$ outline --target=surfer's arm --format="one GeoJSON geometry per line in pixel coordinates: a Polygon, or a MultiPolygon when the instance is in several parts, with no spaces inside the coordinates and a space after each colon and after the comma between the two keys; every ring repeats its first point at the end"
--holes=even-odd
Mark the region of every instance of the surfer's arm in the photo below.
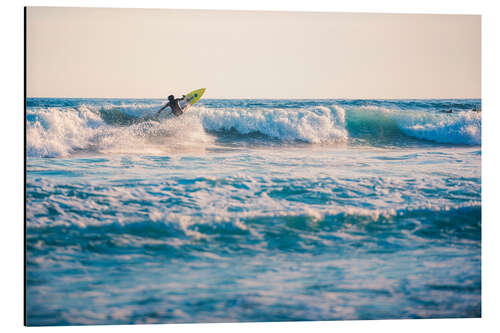
{"type": "Polygon", "coordinates": [[[182,97],[181,98],[177,98],[176,101],[180,101],[184,100],[185,96],[186,95],[182,95],[182,97]]]}
{"type": "Polygon", "coordinates": [[[158,110],[157,114],[160,114],[161,112],[162,111],[166,108],[170,106],[170,102],[168,102],[168,103],[159,110],[158,110]]]}

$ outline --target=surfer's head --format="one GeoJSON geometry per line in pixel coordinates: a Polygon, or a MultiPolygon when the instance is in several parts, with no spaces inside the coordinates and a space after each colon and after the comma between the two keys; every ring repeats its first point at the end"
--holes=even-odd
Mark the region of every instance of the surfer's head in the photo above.
{"type": "Polygon", "coordinates": [[[168,98],[169,101],[173,101],[174,100],[174,96],[173,95],[169,95],[168,98]]]}

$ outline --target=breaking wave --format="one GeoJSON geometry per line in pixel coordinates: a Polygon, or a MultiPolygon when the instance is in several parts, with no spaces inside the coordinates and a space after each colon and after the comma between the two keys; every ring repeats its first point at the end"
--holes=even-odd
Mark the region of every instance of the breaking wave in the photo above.
{"type": "Polygon", "coordinates": [[[329,144],[358,141],[374,145],[399,145],[410,140],[422,140],[442,144],[481,145],[481,113],[468,110],[447,114],[425,110],[408,110],[376,106],[342,105],[334,104],[314,106],[306,103],[301,107],[291,102],[292,107],[267,107],[223,106],[209,107],[205,105],[193,107],[180,118],[154,120],[151,116],[162,103],[154,102],[103,103],[99,104],[85,103],[50,106],[30,102],[27,111],[27,156],[32,157],[58,157],[87,152],[100,153],[167,153],[189,149],[202,149],[216,142],[219,135],[237,134],[241,140],[256,134],[261,135],[259,144],[266,145],[267,141],[276,140],[292,144],[298,142],[313,144],[329,144]]]}
{"type": "Polygon", "coordinates": [[[260,133],[270,137],[286,141],[302,141],[310,143],[322,143],[341,142],[346,141],[348,136],[345,127],[345,111],[340,107],[336,106],[331,109],[322,106],[299,109],[242,109],[238,108],[226,109],[219,109],[201,108],[198,110],[204,128],[210,131],[224,131],[235,130],[240,134],[260,133]]]}

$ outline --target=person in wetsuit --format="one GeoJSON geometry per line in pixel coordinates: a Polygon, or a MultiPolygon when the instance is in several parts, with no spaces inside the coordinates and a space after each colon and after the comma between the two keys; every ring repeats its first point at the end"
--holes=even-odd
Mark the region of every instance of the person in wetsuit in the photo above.
{"type": "Polygon", "coordinates": [[[158,111],[157,114],[158,116],[165,108],[169,107],[172,109],[172,113],[176,116],[180,116],[183,112],[179,102],[185,98],[185,95],[182,96],[182,98],[179,98],[175,99],[173,95],[169,95],[168,98],[169,102],[158,111]]]}

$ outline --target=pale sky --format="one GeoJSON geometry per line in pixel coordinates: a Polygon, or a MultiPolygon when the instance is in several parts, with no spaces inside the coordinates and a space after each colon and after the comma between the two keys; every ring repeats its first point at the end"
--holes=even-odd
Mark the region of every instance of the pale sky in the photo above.
{"type": "Polygon", "coordinates": [[[205,86],[207,98],[481,98],[481,17],[476,15],[380,14],[285,12],[175,10],[161,9],[119,9],[31,7],[27,9],[27,97],[85,97],[164,98],[170,94],[179,95],[205,86]]]}

